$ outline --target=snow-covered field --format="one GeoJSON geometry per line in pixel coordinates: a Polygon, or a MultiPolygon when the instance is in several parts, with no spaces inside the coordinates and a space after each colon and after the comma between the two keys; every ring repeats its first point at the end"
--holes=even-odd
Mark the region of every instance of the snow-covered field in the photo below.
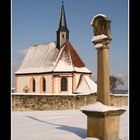
{"type": "MultiPolygon", "coordinates": [[[[11,115],[11,119],[12,125],[11,129],[12,133],[12,140],[98,140],[95,138],[88,138],[86,137],[87,125],[87,118],[85,114],[78,110],[61,110],[57,111],[40,111],[20,112],[12,112],[11,115]]],[[[128,140],[128,124],[129,126],[128,119],[129,119],[128,114],[128,108],[126,105],[125,107],[127,110],[120,118],[120,138],[123,140],[128,140]]]]}

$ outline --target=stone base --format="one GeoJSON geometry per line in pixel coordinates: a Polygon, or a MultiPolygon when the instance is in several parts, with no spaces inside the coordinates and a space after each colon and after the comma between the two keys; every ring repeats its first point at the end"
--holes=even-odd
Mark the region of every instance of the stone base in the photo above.
{"type": "Polygon", "coordinates": [[[90,137],[96,137],[100,139],[101,140],[119,140],[119,117],[118,115],[114,116],[111,115],[107,116],[109,115],[105,116],[94,116],[90,115],[89,117],[88,115],[87,126],[87,136],[90,137]]]}
{"type": "Polygon", "coordinates": [[[126,110],[122,109],[118,108],[119,109],[109,107],[105,110],[101,110],[98,111],[99,108],[101,109],[103,105],[103,107],[106,105],[100,104],[100,107],[98,105],[98,109],[96,109],[96,104],[95,107],[93,110],[93,111],[88,109],[84,109],[81,111],[87,115],[87,137],[95,137],[101,140],[120,140],[119,137],[119,123],[120,115],[126,110]]]}

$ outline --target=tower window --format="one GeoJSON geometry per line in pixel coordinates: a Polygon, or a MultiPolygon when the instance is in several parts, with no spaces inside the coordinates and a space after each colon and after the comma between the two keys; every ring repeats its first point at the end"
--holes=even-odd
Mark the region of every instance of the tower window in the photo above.
{"type": "Polygon", "coordinates": [[[61,79],[61,91],[67,91],[67,78],[63,77],[61,79]]]}
{"type": "Polygon", "coordinates": [[[62,38],[64,38],[64,34],[62,34],[62,38]]]}

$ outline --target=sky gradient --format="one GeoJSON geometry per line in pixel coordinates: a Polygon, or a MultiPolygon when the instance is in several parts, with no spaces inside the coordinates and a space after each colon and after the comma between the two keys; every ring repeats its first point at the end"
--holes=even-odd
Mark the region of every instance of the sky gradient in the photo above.
{"type": "MultiPolygon", "coordinates": [[[[90,23],[94,15],[99,14],[99,13],[104,14],[112,21],[111,23],[112,41],[109,46],[110,48],[110,75],[116,75],[122,77],[126,84],[124,88],[127,88],[128,74],[128,57],[129,59],[128,52],[129,48],[128,39],[129,38],[128,33],[128,0],[64,0],[65,13],[66,17],[67,25],[70,32],[69,37],[70,42],[77,51],[84,62],[89,69],[93,72],[92,79],[96,81],[97,69],[97,52],[91,40],[93,33],[90,23]]],[[[12,0],[12,20],[11,24],[12,28],[12,60],[11,58],[12,64],[12,87],[15,87],[15,78],[13,74],[19,66],[28,48],[33,44],[38,44],[56,41],[56,32],[58,28],[59,24],[60,16],[61,4],[61,0],[12,0]]]]}

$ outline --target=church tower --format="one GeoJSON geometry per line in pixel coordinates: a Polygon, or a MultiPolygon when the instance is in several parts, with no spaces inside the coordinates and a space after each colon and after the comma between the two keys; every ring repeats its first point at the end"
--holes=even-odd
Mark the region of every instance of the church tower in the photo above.
{"type": "Polygon", "coordinates": [[[64,1],[62,0],[61,15],[59,25],[59,27],[57,31],[57,48],[63,47],[62,46],[65,42],[69,40],[69,31],[67,27],[65,14],[64,7],[64,1]]]}

